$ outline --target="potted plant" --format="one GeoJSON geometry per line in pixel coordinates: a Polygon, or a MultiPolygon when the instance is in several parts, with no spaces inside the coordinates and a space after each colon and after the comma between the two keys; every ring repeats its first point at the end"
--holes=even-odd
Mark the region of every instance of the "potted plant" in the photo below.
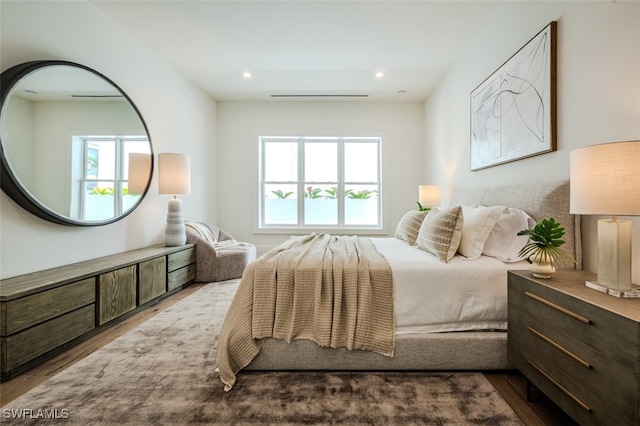
{"type": "Polygon", "coordinates": [[[553,218],[540,220],[532,229],[526,229],[517,233],[518,236],[527,235],[530,240],[518,253],[519,256],[528,260],[531,264],[530,269],[535,277],[540,278],[550,278],[551,274],[554,273],[557,267],[574,264],[575,260],[566,252],[561,247],[565,242],[562,238],[566,232],[563,226],[553,218]]]}

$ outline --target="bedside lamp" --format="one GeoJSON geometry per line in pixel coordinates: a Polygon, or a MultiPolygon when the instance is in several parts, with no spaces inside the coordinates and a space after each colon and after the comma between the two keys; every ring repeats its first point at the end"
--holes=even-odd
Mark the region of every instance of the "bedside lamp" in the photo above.
{"type": "Polygon", "coordinates": [[[142,194],[145,190],[150,182],[151,178],[151,164],[152,158],[150,154],[140,153],[130,153],[129,156],[128,179],[128,193],[131,195],[135,195],[142,194]]]}
{"type": "Polygon", "coordinates": [[[597,281],[585,283],[588,287],[620,297],[640,297],[640,290],[631,283],[631,254],[632,222],[628,220],[618,220],[616,215],[630,216],[640,215],[640,141],[629,141],[594,145],[572,151],[570,155],[570,213],[586,215],[611,215],[610,219],[598,219],[597,235],[598,243],[598,266],[597,281]]]}
{"type": "Polygon", "coordinates": [[[419,185],[419,199],[418,203],[421,211],[430,210],[434,206],[439,205],[441,201],[441,193],[439,185],[419,185]]]}
{"type": "Polygon", "coordinates": [[[165,246],[179,246],[186,244],[186,231],[182,211],[182,205],[180,199],[176,195],[185,194],[190,194],[190,157],[182,154],[166,153],[160,153],[158,159],[159,194],[169,194],[174,196],[169,200],[167,218],[167,222],[165,230],[165,246]]]}

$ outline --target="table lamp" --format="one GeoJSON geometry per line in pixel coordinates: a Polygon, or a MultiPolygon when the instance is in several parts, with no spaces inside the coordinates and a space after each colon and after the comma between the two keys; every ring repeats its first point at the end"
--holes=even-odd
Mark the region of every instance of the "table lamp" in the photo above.
{"type": "Polygon", "coordinates": [[[570,213],[586,215],[611,215],[610,219],[599,219],[597,226],[598,254],[598,264],[597,281],[587,281],[586,286],[619,297],[640,297],[640,289],[631,282],[632,221],[628,220],[619,220],[616,216],[640,216],[640,141],[626,141],[593,145],[575,150],[570,153],[570,213]]]}
{"type": "Polygon", "coordinates": [[[167,218],[167,222],[165,230],[165,246],[179,246],[186,244],[186,231],[182,211],[182,205],[180,199],[176,195],[186,194],[190,194],[191,181],[190,176],[190,157],[182,154],[168,153],[160,153],[158,159],[159,194],[169,194],[174,196],[169,200],[167,218]]]}
{"type": "Polygon", "coordinates": [[[434,206],[440,205],[441,199],[441,193],[439,185],[419,185],[419,199],[418,204],[420,211],[428,211],[434,206]]]}
{"type": "Polygon", "coordinates": [[[151,154],[141,153],[130,153],[129,156],[128,179],[128,184],[127,186],[129,195],[134,195],[141,194],[145,191],[151,180],[152,163],[152,158],[151,154]]]}

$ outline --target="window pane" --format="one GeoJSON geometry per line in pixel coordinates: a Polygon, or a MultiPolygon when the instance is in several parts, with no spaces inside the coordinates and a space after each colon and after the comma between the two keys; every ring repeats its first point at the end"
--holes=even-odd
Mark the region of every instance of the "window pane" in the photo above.
{"type": "Polygon", "coordinates": [[[296,181],[298,178],[297,168],[298,158],[298,144],[295,142],[264,142],[264,161],[265,173],[264,175],[265,181],[286,182],[296,181]]]}
{"type": "Polygon", "coordinates": [[[272,185],[265,185],[264,214],[264,223],[268,225],[279,224],[297,224],[298,220],[297,197],[297,185],[292,185],[274,184],[272,185]]]}
{"type": "Polygon", "coordinates": [[[378,143],[358,143],[350,142],[345,144],[345,182],[378,182],[378,143]]]}
{"type": "Polygon", "coordinates": [[[375,185],[351,185],[345,192],[345,225],[374,225],[378,224],[378,187],[375,185]]]}
{"type": "Polygon", "coordinates": [[[94,175],[98,179],[115,179],[116,151],[116,145],[113,140],[109,141],[92,141],[88,142],[87,153],[88,151],[87,177],[94,175]]]}
{"type": "Polygon", "coordinates": [[[337,189],[337,184],[333,185],[325,185],[315,186],[308,184],[305,188],[304,196],[305,200],[305,224],[310,225],[338,225],[338,201],[336,197],[337,189]]]}
{"type": "Polygon", "coordinates": [[[110,181],[96,182],[86,182],[85,193],[85,202],[83,218],[87,220],[103,220],[112,218],[114,214],[115,199],[114,194],[114,182],[110,181]]]}
{"type": "Polygon", "coordinates": [[[337,142],[330,142],[310,143],[308,142],[304,144],[305,154],[305,180],[309,182],[335,182],[338,178],[338,146],[337,142]]]}
{"type": "Polygon", "coordinates": [[[380,138],[368,137],[304,137],[274,137],[260,137],[260,195],[260,227],[278,228],[280,224],[284,228],[302,228],[325,227],[329,229],[341,229],[346,227],[379,228],[381,218],[379,193],[380,183],[380,138]]]}

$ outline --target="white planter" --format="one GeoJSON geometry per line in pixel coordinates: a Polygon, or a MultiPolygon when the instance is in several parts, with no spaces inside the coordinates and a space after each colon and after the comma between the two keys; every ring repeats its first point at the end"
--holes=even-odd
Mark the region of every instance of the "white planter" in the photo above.
{"type": "Polygon", "coordinates": [[[318,198],[314,199],[305,199],[305,225],[336,225],[338,222],[338,214],[337,199],[329,199],[318,198]]]}
{"type": "Polygon", "coordinates": [[[549,263],[539,263],[535,262],[530,264],[529,270],[532,271],[534,277],[539,278],[546,279],[550,278],[552,274],[556,272],[556,268],[549,263]]]}
{"type": "Polygon", "coordinates": [[[378,200],[373,198],[367,199],[355,199],[345,198],[345,225],[375,225],[378,221],[378,209],[377,211],[378,200]]]}
{"type": "Polygon", "coordinates": [[[84,220],[104,220],[113,218],[114,214],[114,195],[107,195],[87,194],[85,201],[85,209],[84,220]]]}
{"type": "Polygon", "coordinates": [[[297,224],[297,199],[267,199],[265,202],[265,209],[264,216],[265,224],[271,225],[278,224],[297,224]]]}

